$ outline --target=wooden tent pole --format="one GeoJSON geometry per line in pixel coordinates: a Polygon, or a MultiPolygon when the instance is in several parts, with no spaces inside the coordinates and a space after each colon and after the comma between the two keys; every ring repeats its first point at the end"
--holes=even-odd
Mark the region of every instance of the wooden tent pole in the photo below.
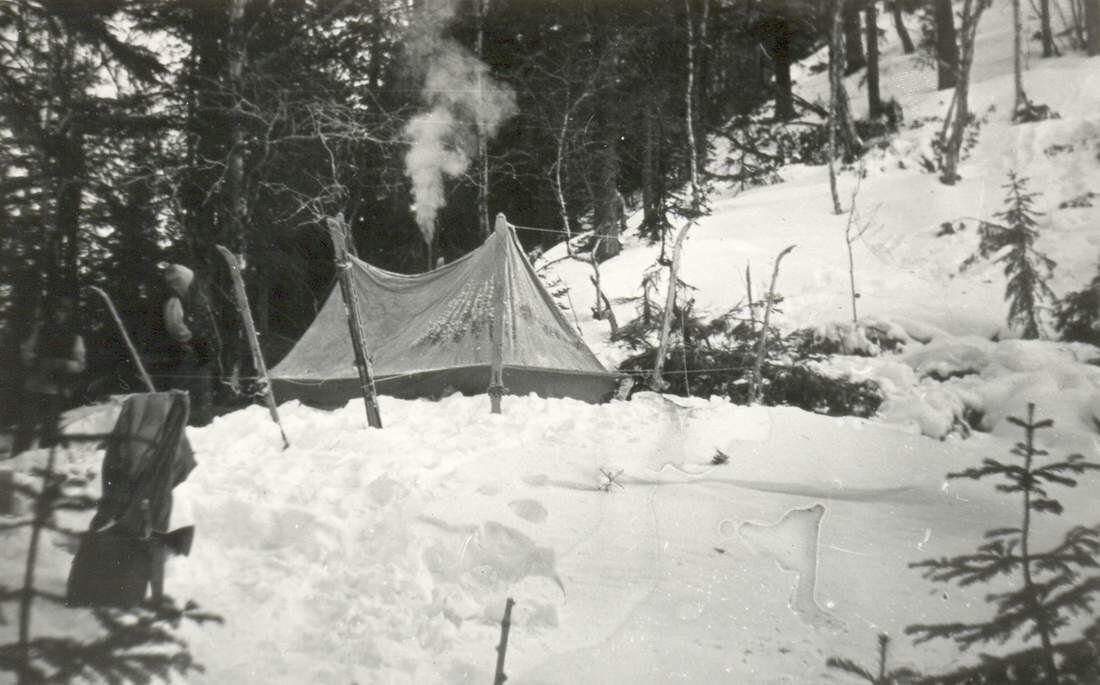
{"type": "Polygon", "coordinates": [[[491,403],[491,413],[500,415],[502,396],[507,391],[503,383],[503,358],[505,306],[505,299],[507,295],[507,245],[505,241],[509,239],[507,221],[503,213],[498,213],[495,222],[495,232],[499,245],[494,277],[493,317],[491,328],[491,376],[488,391],[491,403]]]}
{"type": "Polygon", "coordinates": [[[143,364],[139,354],[130,337],[109,295],[97,286],[88,286],[90,290],[98,294],[102,299],[106,307],[114,320],[142,381],[150,393],[156,392],[153,382],[143,364]]]}
{"type": "Polygon", "coordinates": [[[289,447],[289,442],[279,416],[269,379],[266,365],[258,340],[258,336],[248,300],[239,261],[234,254],[222,245],[215,245],[216,250],[220,253],[228,265],[233,283],[234,293],[239,313],[241,317],[256,371],[264,391],[265,402],[272,419],[279,428],[285,449],[289,447]]]}
{"type": "Polygon", "coordinates": [[[345,225],[342,214],[334,218],[326,216],[326,225],[333,244],[336,273],[345,307],[356,365],[360,380],[369,425],[374,428],[382,428],[373,371],[366,343],[366,339],[358,307],[356,292],[353,287],[350,274],[351,264],[347,249],[345,225]]]}

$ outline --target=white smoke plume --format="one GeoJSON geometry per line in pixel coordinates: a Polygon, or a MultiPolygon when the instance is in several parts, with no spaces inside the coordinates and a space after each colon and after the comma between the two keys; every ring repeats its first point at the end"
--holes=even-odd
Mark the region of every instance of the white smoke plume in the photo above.
{"type": "Polygon", "coordinates": [[[410,143],[410,148],[405,157],[406,174],[412,182],[413,210],[425,242],[430,245],[434,237],[438,212],[446,203],[444,177],[455,178],[465,173],[476,154],[478,135],[491,139],[503,123],[516,112],[515,94],[511,87],[491,77],[487,66],[456,42],[439,39],[426,54],[427,64],[422,95],[429,110],[416,116],[407,123],[404,132],[410,143]]]}

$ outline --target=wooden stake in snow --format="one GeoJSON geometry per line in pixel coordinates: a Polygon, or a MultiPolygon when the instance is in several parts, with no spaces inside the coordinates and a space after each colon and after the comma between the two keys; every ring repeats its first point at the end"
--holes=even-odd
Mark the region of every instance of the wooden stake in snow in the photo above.
{"type": "Polygon", "coordinates": [[[678,274],[681,258],[683,242],[692,224],[689,220],[679,231],[674,241],[672,261],[670,267],[669,281],[665,309],[663,313],[659,346],[651,381],[653,388],[658,391],[664,390],[669,384],[662,377],[665,358],[667,351],[672,313],[675,306],[676,292],[676,285],[678,281],[678,274]]]}
{"type": "MultiPolygon", "coordinates": [[[[507,391],[503,382],[503,364],[504,322],[506,310],[505,302],[507,295],[507,255],[506,244],[502,243],[498,252],[498,262],[495,266],[494,284],[493,315],[491,330],[492,355],[491,360],[491,376],[488,391],[491,403],[491,413],[498,414],[502,413],[501,404],[502,396],[507,391]]],[[[510,239],[506,217],[501,213],[497,214],[494,228],[498,242],[510,239]]]]}
{"type": "Polygon", "coordinates": [[[346,227],[341,213],[336,218],[326,217],[326,225],[333,244],[336,273],[345,307],[356,366],[359,376],[369,425],[374,428],[382,428],[381,420],[372,368],[356,295],[350,276],[351,262],[347,250],[346,227]]]}
{"type": "Polygon", "coordinates": [[[266,404],[272,419],[279,428],[284,445],[284,449],[289,447],[289,442],[280,420],[269,378],[265,361],[259,344],[258,337],[247,296],[239,262],[235,255],[222,245],[215,245],[217,250],[225,260],[229,268],[233,285],[236,304],[242,320],[258,379],[263,388],[266,404]]]}
{"type": "Polygon", "coordinates": [[[124,324],[108,294],[97,286],[89,286],[89,289],[98,294],[101,298],[115,322],[117,327],[140,377],[148,392],[156,392],[153,382],[142,362],[139,354],[128,334],[124,324]]]}
{"type": "Polygon", "coordinates": [[[758,402],[762,393],[762,385],[761,372],[763,359],[765,354],[769,323],[774,297],[774,293],[781,260],[794,249],[796,245],[792,245],[779,252],[775,262],[771,282],[765,301],[765,309],[755,357],[749,391],[749,403],[754,404],[758,402]]]}
{"type": "Polygon", "coordinates": [[[515,601],[510,597],[506,599],[506,605],[503,617],[501,623],[501,635],[500,642],[497,648],[498,653],[494,681],[494,685],[502,685],[508,679],[504,672],[504,665],[511,622],[511,614],[515,601]]]}

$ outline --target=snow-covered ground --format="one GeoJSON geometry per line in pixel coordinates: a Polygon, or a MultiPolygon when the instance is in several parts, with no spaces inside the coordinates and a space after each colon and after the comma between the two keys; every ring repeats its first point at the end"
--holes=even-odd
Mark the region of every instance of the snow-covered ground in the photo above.
{"type": "MultiPolygon", "coordinates": [[[[983,482],[945,480],[945,474],[1006,454],[1020,435],[1006,420],[1033,402],[1056,426],[1041,437],[1054,456],[1100,454],[1099,350],[1090,346],[1015,340],[1004,324],[1003,276],[992,263],[958,273],[977,243],[977,221],[999,210],[1008,169],[1031,178],[1043,216],[1039,246],[1058,262],[1052,289],[1060,296],[1089,282],[1100,256],[1100,207],[1057,209],[1060,202],[1100,187],[1100,59],[1031,59],[1025,79],[1031,98],[1061,113],[1062,119],[1011,127],[1010,5],[995,2],[980,29],[972,97],[984,124],[953,188],[919,168],[937,122],[910,128],[869,154],[857,203],[874,220],[854,251],[862,316],[891,328],[907,343],[897,355],[833,357],[830,371],[879,383],[887,399],[874,419],[830,418],[791,408],[739,407],[719,399],[667,398],[647,392],[601,406],[532,397],[507,397],[502,415],[489,415],[487,397],[450,397],[438,402],[382,399],[383,430],[367,429],[360,401],[330,413],[288,403],[280,408],[292,446],[286,450],[263,408],[251,407],[189,432],[200,464],[179,493],[198,529],[192,556],[169,562],[168,590],[225,617],[225,625],[184,629],[192,652],[207,672],[190,677],[195,683],[489,683],[506,597],[516,599],[506,669],[513,683],[850,682],[824,663],[832,655],[874,665],[878,632],[892,635],[891,664],[935,673],[977,658],[942,640],[914,646],[902,631],[909,624],[989,617],[985,594],[1004,585],[963,588],[927,583],[908,563],[972,550],[988,528],[1015,524],[1020,505],[983,482]],[[942,222],[963,220],[965,231],[935,238],[942,222]],[[964,416],[979,429],[966,436],[957,427],[964,416]],[[727,464],[712,464],[717,449],[730,456],[727,464]]],[[[718,314],[744,298],[744,267],[751,261],[759,296],[778,250],[796,244],[779,277],[783,329],[814,325],[826,333],[850,318],[843,217],[832,215],[824,167],[787,167],[781,184],[738,193],[717,187],[707,216],[688,234],[682,278],[696,288],[697,306],[718,314]]],[[[943,114],[949,94],[934,92],[934,74],[891,45],[883,59],[883,94],[899,99],[910,123],[943,114]]],[[[624,355],[586,308],[591,298],[588,267],[563,260],[550,269],[570,285],[584,338],[610,363],[624,355]]],[[[1100,522],[1099,478],[1087,475],[1077,489],[1060,491],[1066,514],[1039,518],[1038,545],[1052,541],[1070,524],[1100,522]]],[[[602,265],[602,281],[612,299],[635,296],[659,249],[631,238],[623,254],[602,265]]],[[[39,587],[60,592],[72,558],[71,547],[49,536],[41,552],[39,587]]],[[[87,632],[91,622],[40,602],[33,618],[36,636],[87,632]]],[[[26,551],[25,533],[0,537],[0,583],[17,585],[26,551]]],[[[101,455],[89,446],[60,455],[63,470],[95,475],[101,455]]],[[[75,413],[69,431],[92,432],[110,427],[115,407],[75,413]]],[[[824,97],[824,76],[802,73],[795,88],[806,97],[824,97]]],[[[33,451],[3,465],[21,478],[46,455],[33,451]]],[[[857,171],[842,171],[841,190],[847,206],[857,171]]],[[[6,610],[0,645],[14,637],[13,613],[6,610]]],[[[856,108],[864,101],[857,76],[848,83],[856,108]]],[[[620,304],[619,321],[633,317],[633,304],[620,304]]]]}

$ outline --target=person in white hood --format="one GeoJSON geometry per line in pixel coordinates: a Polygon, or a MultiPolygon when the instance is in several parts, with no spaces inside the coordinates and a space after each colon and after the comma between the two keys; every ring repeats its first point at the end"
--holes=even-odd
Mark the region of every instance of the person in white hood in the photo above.
{"type": "Polygon", "coordinates": [[[206,296],[193,271],[187,267],[179,264],[170,264],[165,271],[165,280],[170,292],[164,306],[164,326],[170,340],[175,364],[170,384],[174,388],[188,391],[191,402],[191,425],[207,425],[213,419],[213,389],[215,371],[219,363],[220,342],[215,321],[206,296]]]}

